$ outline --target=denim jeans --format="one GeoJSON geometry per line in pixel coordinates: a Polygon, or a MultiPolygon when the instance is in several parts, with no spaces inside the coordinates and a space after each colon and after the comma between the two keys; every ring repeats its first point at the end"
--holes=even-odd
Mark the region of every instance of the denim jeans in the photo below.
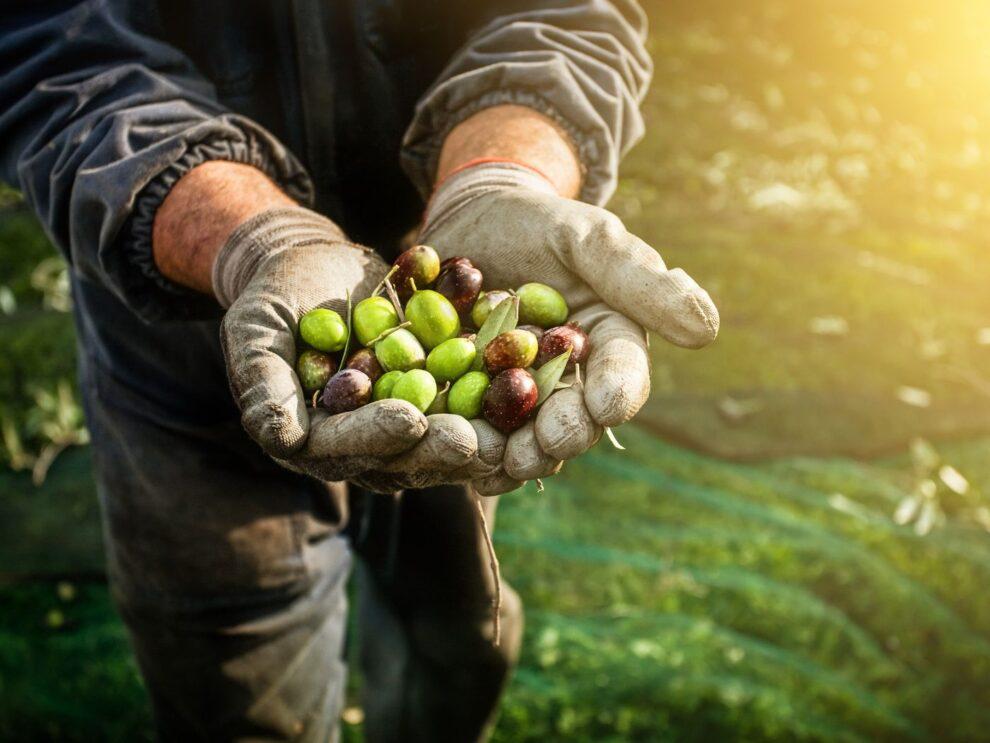
{"type": "Polygon", "coordinates": [[[505,588],[502,646],[494,649],[489,642],[493,586],[470,492],[459,486],[381,496],[309,479],[279,468],[244,434],[227,388],[216,321],[144,325],[104,288],[74,275],[81,383],[92,440],[112,591],[127,628],[152,702],[158,735],[165,740],[336,740],[346,678],[347,586],[354,552],[359,559],[359,605],[355,623],[363,681],[366,738],[371,741],[472,741],[483,737],[519,647],[522,609],[515,594],[505,588]]]}

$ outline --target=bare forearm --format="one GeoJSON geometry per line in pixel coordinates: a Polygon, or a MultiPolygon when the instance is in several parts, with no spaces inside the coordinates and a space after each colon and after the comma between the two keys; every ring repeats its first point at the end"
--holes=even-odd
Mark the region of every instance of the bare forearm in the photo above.
{"type": "Polygon", "coordinates": [[[158,209],[153,226],[153,252],[156,266],[163,275],[177,283],[205,293],[212,294],[211,272],[216,255],[234,230],[245,221],[268,209],[297,205],[261,171],[251,166],[227,161],[211,161],[202,164],[190,171],[176,183],[158,209]]]}
{"type": "Polygon", "coordinates": [[[489,157],[510,159],[530,166],[541,172],[551,181],[562,196],[573,198],[578,195],[581,184],[580,162],[572,144],[562,129],[549,118],[529,108],[512,105],[503,105],[482,110],[453,128],[447,137],[441,151],[437,175],[438,182],[461,165],[475,159],[489,157]]]}

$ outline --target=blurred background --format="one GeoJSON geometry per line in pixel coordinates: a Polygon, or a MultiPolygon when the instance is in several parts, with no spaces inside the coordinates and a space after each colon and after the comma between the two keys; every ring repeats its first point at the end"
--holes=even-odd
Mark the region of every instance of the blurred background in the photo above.
{"type": "MultiPolygon", "coordinates": [[[[498,721],[495,740],[990,740],[990,5],[983,0],[647,0],[656,75],[644,105],[649,134],[624,163],[622,183],[610,206],[640,235],[709,289],[722,311],[722,335],[712,348],[690,353],[653,343],[655,393],[637,423],[618,430],[625,452],[604,442],[537,491],[532,486],[502,499],[495,540],[506,576],[521,593],[528,609],[524,654],[498,721]]],[[[127,740],[150,739],[150,720],[139,678],[105,585],[87,438],[75,392],[73,332],[65,269],[15,192],[0,192],[0,739],[127,740]]],[[[345,713],[345,740],[361,740],[361,709],[352,702],[345,713]]]]}

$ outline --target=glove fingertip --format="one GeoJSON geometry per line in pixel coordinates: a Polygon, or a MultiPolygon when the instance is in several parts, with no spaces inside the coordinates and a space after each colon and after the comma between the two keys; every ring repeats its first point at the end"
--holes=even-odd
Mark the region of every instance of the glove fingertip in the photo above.
{"type": "Polygon", "coordinates": [[[489,497],[495,496],[511,492],[520,488],[526,483],[515,479],[505,473],[504,470],[500,470],[492,475],[476,480],[472,482],[472,487],[477,494],[482,496],[489,497]]]}
{"type": "Polygon", "coordinates": [[[296,453],[304,444],[309,431],[309,420],[305,410],[292,412],[284,406],[269,400],[245,409],[241,417],[241,421],[244,428],[266,453],[275,458],[284,459],[296,453]]]}

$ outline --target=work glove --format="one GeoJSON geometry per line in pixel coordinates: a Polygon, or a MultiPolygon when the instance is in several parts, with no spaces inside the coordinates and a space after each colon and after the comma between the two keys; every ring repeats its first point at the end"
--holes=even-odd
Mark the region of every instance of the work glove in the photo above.
{"type": "Polygon", "coordinates": [[[719,315],[707,292],[680,268],[668,270],[657,252],[627,230],[616,216],[601,208],[559,196],[549,181],[532,169],[511,162],[485,162],[456,171],[442,182],[430,200],[419,241],[433,246],[443,258],[466,255],[483,273],[486,287],[514,289],[528,282],[542,282],[558,290],[567,301],[572,317],[589,333],[591,352],[582,370],[582,380],[548,398],[534,419],[508,436],[501,470],[477,480],[474,484],[479,493],[491,495],[515,489],[527,480],[554,474],[564,460],[573,458],[599,441],[605,427],[617,426],[631,419],[649,397],[650,381],[647,329],[678,346],[697,349],[710,343],[718,333],[719,315]]]}
{"type": "Polygon", "coordinates": [[[216,298],[227,310],[221,326],[222,345],[232,394],[240,409],[243,427],[264,451],[289,469],[327,481],[355,480],[382,493],[485,475],[497,470],[498,440],[494,453],[481,452],[492,462],[486,463],[479,455],[478,438],[488,439],[490,426],[448,415],[425,417],[413,404],[395,398],[374,402],[350,412],[332,415],[320,407],[309,408],[295,369],[298,319],[317,306],[333,309],[346,318],[348,292],[354,303],[371,294],[389,268],[372,250],[350,243],[334,223],[308,209],[279,208],[258,215],[236,229],[218,255],[211,277],[216,298]]]}

